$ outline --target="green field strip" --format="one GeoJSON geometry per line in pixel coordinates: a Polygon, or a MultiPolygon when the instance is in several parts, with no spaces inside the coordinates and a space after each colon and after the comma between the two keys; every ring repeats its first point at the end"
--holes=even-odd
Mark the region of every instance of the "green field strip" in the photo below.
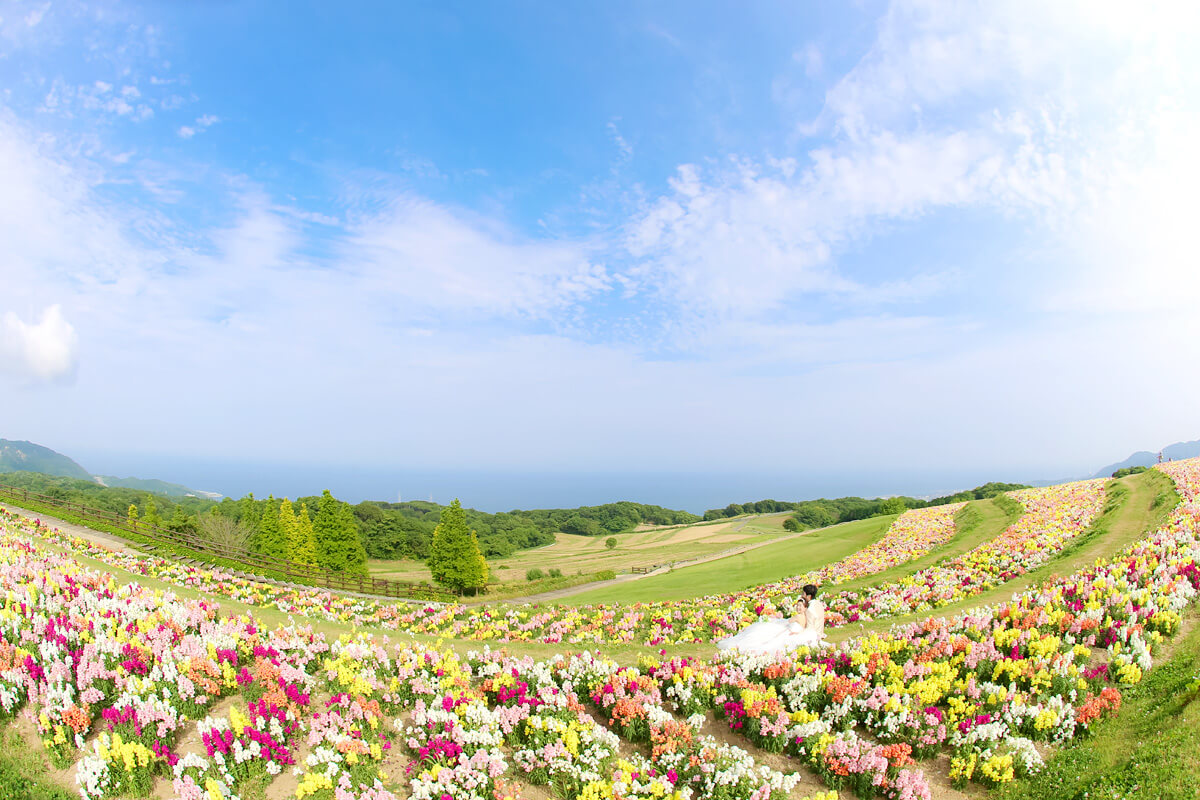
{"type": "Polygon", "coordinates": [[[805,535],[768,544],[752,550],[662,574],[590,591],[562,599],[562,604],[575,606],[596,603],[627,603],[682,599],[741,590],[799,575],[846,557],[880,539],[897,516],[891,515],[850,522],[812,531],[805,535]]]}
{"type": "Polygon", "coordinates": [[[831,641],[841,641],[862,632],[882,631],[893,625],[935,616],[949,616],[969,609],[1008,601],[1012,596],[1057,575],[1064,576],[1091,565],[1098,559],[1109,557],[1162,526],[1180,499],[1171,480],[1160,471],[1148,471],[1109,482],[1105,507],[1089,528],[1054,558],[1027,574],[980,594],[935,609],[919,611],[905,615],[881,618],[864,623],[848,625],[829,630],[827,635],[831,641]]]}

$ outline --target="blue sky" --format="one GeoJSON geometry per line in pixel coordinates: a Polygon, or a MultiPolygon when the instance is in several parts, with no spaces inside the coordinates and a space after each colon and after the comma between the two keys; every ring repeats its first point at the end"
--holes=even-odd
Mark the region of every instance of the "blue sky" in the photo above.
{"type": "Polygon", "coordinates": [[[1047,477],[1080,473],[1139,449],[1198,436],[1199,282],[1194,247],[1200,95],[1195,4],[896,2],[826,3],[85,3],[54,0],[0,5],[0,406],[6,438],[28,438],[78,456],[96,471],[214,461],[438,471],[799,473],[944,474],[1047,477]]]}

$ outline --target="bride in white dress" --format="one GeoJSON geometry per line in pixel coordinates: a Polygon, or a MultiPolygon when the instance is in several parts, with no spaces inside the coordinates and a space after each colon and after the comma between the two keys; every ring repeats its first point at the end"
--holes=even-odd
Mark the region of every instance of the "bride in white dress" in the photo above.
{"type": "Polygon", "coordinates": [[[719,650],[737,649],[742,652],[765,653],[778,653],[793,650],[801,646],[818,647],[824,645],[824,603],[816,598],[817,586],[811,584],[804,586],[804,614],[788,618],[771,618],[758,621],[734,635],[716,642],[719,650]]]}

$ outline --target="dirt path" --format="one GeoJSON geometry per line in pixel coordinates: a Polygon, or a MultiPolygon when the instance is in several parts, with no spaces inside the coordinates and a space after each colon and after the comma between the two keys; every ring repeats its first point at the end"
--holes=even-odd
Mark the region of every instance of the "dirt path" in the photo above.
{"type": "Polygon", "coordinates": [[[85,539],[95,544],[120,553],[138,553],[142,552],[126,541],[110,534],[58,519],[39,512],[30,511],[7,503],[0,503],[0,507],[14,514],[20,515],[30,519],[38,520],[42,523],[58,529],[65,533],[85,539]]]}

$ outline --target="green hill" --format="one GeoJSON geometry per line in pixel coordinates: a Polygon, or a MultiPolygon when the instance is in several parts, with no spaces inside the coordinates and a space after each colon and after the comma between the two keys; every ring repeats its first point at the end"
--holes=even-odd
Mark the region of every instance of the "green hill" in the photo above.
{"type": "Polygon", "coordinates": [[[205,497],[211,499],[218,499],[223,496],[218,493],[195,490],[185,486],[156,479],[140,479],[135,477],[121,478],[115,476],[101,475],[95,478],[104,485],[110,487],[129,488],[172,497],[183,497],[190,496],[205,497]]]}
{"type": "Polygon", "coordinates": [[[75,461],[51,449],[31,442],[0,439],[0,472],[36,472],[51,475],[75,478],[82,480],[95,481],[90,473],[75,461]]]}

